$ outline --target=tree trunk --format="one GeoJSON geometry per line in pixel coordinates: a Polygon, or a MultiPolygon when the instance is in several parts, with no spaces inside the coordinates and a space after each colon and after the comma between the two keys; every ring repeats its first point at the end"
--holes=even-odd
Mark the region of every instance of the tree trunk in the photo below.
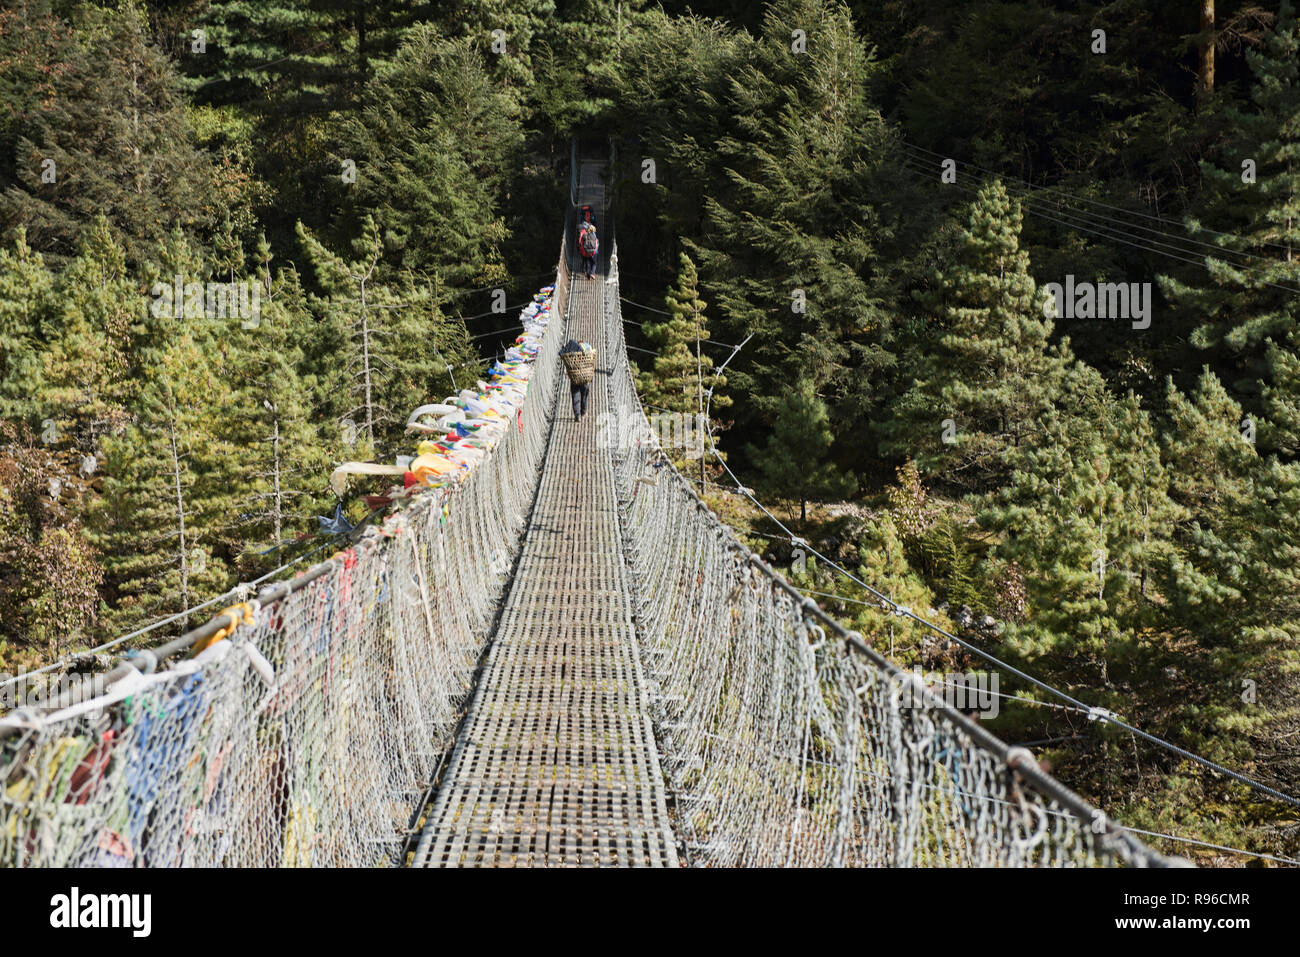
{"type": "MultiPolygon", "coordinates": [[[[704,406],[702,380],[702,360],[700,334],[700,325],[698,309],[695,309],[695,338],[697,365],[697,416],[696,429],[707,429],[707,424],[704,419],[704,406]]],[[[700,470],[701,492],[702,497],[707,491],[705,452],[706,436],[700,435],[700,470]]]]}
{"type": "Polygon", "coordinates": [[[1197,97],[1198,105],[1213,91],[1215,75],[1215,38],[1214,34],[1215,18],[1215,0],[1200,0],[1200,10],[1199,31],[1200,35],[1197,97]]]}
{"type": "Polygon", "coordinates": [[[189,604],[188,587],[188,574],[189,574],[184,502],[179,465],[179,453],[177,444],[175,419],[173,415],[168,424],[171,460],[178,513],[180,565],[180,593],[182,608],[187,608],[189,604]]]}
{"type": "Polygon", "coordinates": [[[274,541],[277,546],[282,545],[282,501],[281,472],[280,441],[277,414],[274,420],[273,429],[273,511],[274,541]]]}
{"type": "Polygon", "coordinates": [[[366,414],[366,428],[368,440],[373,450],[374,442],[374,421],[372,401],[372,387],[368,317],[366,306],[366,291],[365,282],[363,279],[360,284],[361,314],[364,387],[364,399],[366,414]]]}
{"type": "Polygon", "coordinates": [[[367,71],[366,44],[365,1],[360,0],[356,3],[355,18],[357,34],[357,46],[358,72],[360,77],[364,78],[367,71]]]}

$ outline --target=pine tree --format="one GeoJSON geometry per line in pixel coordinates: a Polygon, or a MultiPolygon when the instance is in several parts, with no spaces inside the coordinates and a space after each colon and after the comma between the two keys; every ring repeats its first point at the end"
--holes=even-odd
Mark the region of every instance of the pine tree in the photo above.
{"type": "Polygon", "coordinates": [[[1286,347],[1269,341],[1265,352],[1266,374],[1261,391],[1263,416],[1257,424],[1261,445],[1278,450],[1294,461],[1300,454],[1300,340],[1295,336],[1290,336],[1286,347]]]}
{"type": "MultiPolygon", "coordinates": [[[[103,558],[109,629],[125,628],[147,617],[180,610],[229,586],[230,530],[237,525],[244,451],[240,444],[238,394],[232,387],[236,368],[249,361],[248,353],[230,350],[230,325],[240,320],[212,313],[205,283],[210,278],[210,263],[181,230],[175,228],[160,246],[157,263],[149,262],[143,276],[148,299],[132,284],[122,331],[105,338],[114,346],[113,361],[124,382],[89,386],[91,394],[108,395],[118,401],[118,417],[100,443],[104,453],[102,497],[90,504],[86,533],[103,558]],[[179,302],[170,294],[178,277],[184,293],[179,302]]],[[[75,349],[64,361],[67,365],[78,356],[75,349]]]]}
{"type": "Polygon", "coordinates": [[[843,473],[828,455],[833,439],[826,403],[816,394],[811,380],[801,379],[780,398],[774,423],[765,447],[749,446],[748,453],[762,477],[766,490],[784,499],[800,501],[801,522],[807,522],[807,501],[847,497],[856,490],[857,482],[852,473],[843,473]]]}
{"type": "Polygon", "coordinates": [[[714,361],[703,349],[710,335],[705,314],[707,303],[700,298],[697,273],[694,262],[683,252],[680,257],[681,269],[676,287],[671,290],[664,301],[670,316],[665,322],[646,325],[644,332],[659,349],[651,369],[640,375],[639,390],[652,415],[665,413],[695,422],[699,433],[699,447],[691,450],[701,456],[701,482],[707,481],[706,469],[714,436],[722,428],[711,412],[729,407],[732,399],[717,390],[726,387],[726,376],[713,373],[714,361]]]}
{"type": "Polygon", "coordinates": [[[313,298],[313,306],[323,320],[314,358],[319,374],[318,388],[333,396],[332,414],[358,444],[355,453],[362,456],[396,447],[408,410],[445,394],[451,383],[446,369],[465,361],[473,354],[462,323],[445,321],[429,288],[414,285],[406,275],[407,283],[392,287],[380,281],[378,271],[385,252],[377,223],[368,216],[352,246],[357,258],[349,262],[329,251],[305,227],[299,226],[299,235],[324,296],[313,298]]]}
{"type": "Polygon", "coordinates": [[[467,38],[475,49],[492,51],[494,41],[504,44],[505,53],[495,53],[486,58],[486,64],[498,85],[512,92],[518,101],[530,92],[536,82],[534,70],[537,48],[546,41],[548,33],[554,26],[556,3],[550,0],[449,0],[430,12],[432,22],[443,35],[455,38],[467,38]]]}
{"type": "Polygon", "coordinates": [[[360,110],[342,123],[343,156],[356,162],[357,183],[345,187],[350,218],[339,229],[347,235],[356,232],[367,215],[382,223],[386,273],[406,269],[441,283],[447,290],[501,281],[506,275],[499,248],[507,236],[505,224],[497,212],[507,173],[522,142],[516,104],[492,84],[484,64],[485,54],[470,40],[448,41],[427,25],[413,29],[394,57],[365,88],[360,110]]]}
{"type": "Polygon", "coordinates": [[[1197,319],[1192,344],[1219,352],[1218,364],[1231,378],[1230,385],[1252,413],[1264,411],[1278,420],[1261,422],[1260,439],[1264,448],[1284,447],[1296,455],[1300,423],[1292,409],[1294,381],[1290,374],[1300,350],[1300,312],[1293,289],[1300,285],[1300,42],[1294,8],[1286,1],[1264,48],[1246,53],[1253,79],[1250,107],[1227,106],[1226,115],[1232,135],[1221,156],[1222,167],[1203,161],[1201,169],[1205,186],[1200,217],[1189,224],[1200,240],[1225,250],[1205,255],[1208,281],[1160,277],[1165,294],[1197,319]],[[1217,234],[1202,225],[1212,221],[1217,234]]]}
{"type": "MultiPolygon", "coordinates": [[[[626,119],[625,129],[639,141],[643,156],[657,159],[655,183],[643,183],[640,175],[619,179],[620,207],[630,213],[635,204],[646,204],[650,210],[647,220],[658,214],[662,232],[676,243],[679,236],[698,236],[704,227],[705,198],[716,182],[716,154],[700,145],[717,143],[728,131],[728,114],[725,107],[732,74],[741,68],[750,49],[743,39],[718,22],[669,16],[658,10],[648,12],[645,27],[631,36],[627,57],[638,69],[621,71],[615,96],[626,119]]],[[[644,238],[639,231],[620,237],[620,248],[635,250],[644,238]]],[[[555,84],[548,81],[534,96],[548,97],[555,84]]],[[[565,76],[562,62],[552,72],[565,76]]],[[[559,106],[544,107],[555,114],[559,106]]]]}
{"type": "Polygon", "coordinates": [[[330,92],[336,92],[343,76],[339,32],[334,30],[330,13],[321,0],[211,0],[201,25],[206,35],[204,52],[185,55],[182,60],[195,76],[187,84],[201,102],[247,104],[259,112],[277,108],[294,114],[323,108],[330,92]]]}
{"type": "Polygon", "coordinates": [[[897,401],[883,427],[882,451],[889,455],[913,457],[922,471],[957,486],[972,489],[985,488],[1007,477],[1010,454],[1039,432],[1044,415],[1058,397],[1069,358],[1068,347],[1053,351],[1047,346],[1053,328],[1031,276],[1028,254],[1018,246],[1023,212],[998,182],[986,184],[966,212],[958,231],[952,263],[937,269],[921,302],[939,331],[937,342],[915,359],[912,387],[897,401]]]}
{"type": "MultiPolygon", "coordinates": [[[[1251,421],[1207,367],[1190,397],[1181,394],[1170,380],[1167,387],[1170,424],[1164,436],[1164,457],[1171,480],[1171,495],[1186,511],[1176,530],[1177,555],[1166,570],[1159,588],[1168,598],[1168,626],[1188,650],[1177,663],[1188,687],[1197,689],[1194,718],[1188,729],[1222,756],[1240,749],[1240,729],[1258,726],[1268,712],[1241,708],[1241,678],[1251,678],[1262,685],[1287,668],[1300,641],[1300,512],[1300,469],[1259,453],[1249,438],[1251,421]]],[[[1275,716],[1282,701],[1276,692],[1271,696],[1275,716]]]]}
{"type": "Polygon", "coordinates": [[[92,452],[99,437],[119,429],[127,419],[127,407],[138,385],[132,375],[134,364],[134,333],[146,309],[146,300],[127,272],[125,252],[114,239],[107,219],[98,216],[87,231],[77,256],[57,278],[54,296],[58,306],[44,335],[48,343],[41,355],[40,389],[35,398],[34,415],[56,428],[59,442],[72,441],[86,453],[92,452]]]}
{"type": "Polygon", "coordinates": [[[142,17],[134,5],[128,3],[121,12],[81,8],[73,48],[67,55],[67,69],[51,75],[53,89],[20,142],[15,161],[19,182],[0,195],[0,216],[12,228],[25,224],[29,244],[60,262],[73,253],[86,224],[102,213],[109,221],[131,264],[146,261],[172,228],[178,226],[194,236],[202,232],[212,218],[210,194],[214,174],[206,158],[195,149],[171,64],[150,43],[142,17]]]}
{"type": "Polygon", "coordinates": [[[18,181],[15,161],[19,143],[36,135],[38,118],[59,93],[59,82],[73,67],[75,44],[73,28],[53,12],[50,0],[11,0],[0,13],[0,62],[5,66],[0,72],[0,100],[6,107],[0,114],[0,193],[18,181]]]}
{"type": "Polygon", "coordinates": [[[232,467],[241,451],[222,434],[231,427],[226,418],[233,403],[215,350],[203,322],[189,325],[183,317],[173,323],[156,346],[145,356],[141,370],[143,384],[131,407],[133,421],[121,434],[105,439],[104,493],[91,512],[91,538],[101,555],[114,608],[108,620],[113,629],[125,628],[145,618],[180,610],[228,586],[230,578],[219,550],[223,531],[233,522],[238,489],[232,484],[232,467]]]}
{"type": "Polygon", "coordinates": [[[43,328],[47,324],[54,305],[53,293],[54,277],[46,267],[42,257],[27,245],[24,231],[19,229],[12,252],[0,247],[0,418],[14,419],[27,418],[36,410],[31,402],[39,390],[40,367],[38,345],[43,328]]]}
{"type": "Polygon", "coordinates": [[[261,311],[256,320],[230,329],[232,380],[235,389],[233,422],[241,452],[239,463],[240,523],[231,531],[238,537],[232,548],[274,550],[279,565],[278,551],[290,542],[294,527],[319,511],[333,450],[319,428],[312,398],[314,383],[303,378],[304,349],[312,319],[296,270],[282,268],[273,278],[270,247],[262,239],[257,252],[258,275],[253,280],[261,283],[261,311]]]}
{"type": "MultiPolygon", "coordinates": [[[[705,201],[706,227],[700,240],[687,242],[714,297],[724,334],[737,340],[755,335],[731,376],[737,392],[748,396],[751,405],[738,409],[738,423],[746,428],[770,417],[777,399],[793,376],[806,375],[823,384],[833,405],[850,398],[853,409],[867,406],[879,373],[894,361],[883,345],[891,318],[876,244],[888,236],[889,227],[877,213],[872,191],[887,135],[882,118],[865,94],[877,68],[842,5],[824,0],[782,0],[768,7],[761,38],[751,42],[730,76],[722,106],[730,120],[714,150],[714,182],[705,201]],[[806,50],[792,50],[792,26],[806,32],[806,50]]],[[[846,434],[859,422],[850,416],[836,416],[836,435],[846,434]]]]}
{"type": "Polygon", "coordinates": [[[538,84],[548,98],[543,113],[557,131],[563,134],[577,133],[615,105],[608,95],[622,71],[623,49],[632,43],[634,35],[645,21],[646,0],[557,0],[555,22],[532,44],[538,51],[538,84]]]}
{"type": "MultiPolygon", "coordinates": [[[[889,514],[885,512],[870,523],[858,544],[859,566],[858,577],[898,604],[908,608],[942,626],[947,624],[940,615],[930,613],[935,601],[929,589],[907,560],[903,534],[889,514]]],[[[925,664],[923,652],[928,636],[927,630],[910,619],[898,619],[878,608],[866,607],[855,614],[853,624],[872,645],[903,665],[925,664]]]]}
{"type": "Polygon", "coordinates": [[[1010,484],[989,495],[979,515],[980,525],[1005,537],[997,549],[998,558],[1015,562],[1023,569],[1032,611],[1024,622],[1008,624],[1005,641],[1024,660],[1039,662],[1039,672],[1066,682],[1112,688],[1118,666],[1125,675],[1140,658],[1158,571],[1170,558],[1173,526],[1182,511],[1169,497],[1169,476],[1161,460],[1151,421],[1134,395],[1109,402],[1101,417],[1071,415],[1052,408],[1045,418],[1043,435],[1015,450],[1010,484]]]}

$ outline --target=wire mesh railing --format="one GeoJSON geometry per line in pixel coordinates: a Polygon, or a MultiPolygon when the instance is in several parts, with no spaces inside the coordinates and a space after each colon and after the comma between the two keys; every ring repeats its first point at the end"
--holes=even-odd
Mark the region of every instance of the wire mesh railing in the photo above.
{"type": "MultiPolygon", "coordinates": [[[[524,398],[494,447],[461,483],[423,491],[363,534],[352,546],[290,581],[274,585],[181,639],[125,662],[104,678],[86,681],[94,696],[70,694],[44,708],[14,711],[0,721],[0,864],[11,866],[370,866],[399,863],[413,813],[446,753],[509,574],[536,489],[558,383],[556,355],[563,322],[546,323],[537,360],[529,363],[524,398]],[[197,653],[168,667],[162,659],[181,650],[197,653]]],[[[553,304],[567,301],[567,269],[560,266],[553,304]]]]}
{"type": "MultiPolygon", "coordinates": [[[[535,495],[559,381],[558,342],[566,324],[550,321],[515,426],[462,484],[420,494],[335,557],[231,610],[186,636],[116,668],[109,687],[86,701],[67,699],[0,718],[0,864],[74,866],[373,866],[400,861],[411,819],[451,742],[535,495]],[[167,668],[164,658],[183,649],[197,654],[167,668]]],[[[613,419],[597,425],[614,468],[623,541],[664,771],[675,796],[677,837],[690,864],[731,866],[1017,866],[1160,865],[1171,864],[1038,768],[1027,750],[1009,747],[942,701],[825,614],[746,548],[675,469],[644,415],[628,363],[616,276],[602,283],[604,382],[613,419]]],[[[567,305],[571,258],[563,243],[553,303],[567,305]]],[[[618,259],[609,232],[605,261],[618,259]]]]}
{"type": "Polygon", "coordinates": [[[1160,856],[1041,770],[1026,749],[1008,747],[830,618],[745,547],[675,468],[640,404],[627,356],[617,284],[606,293],[603,355],[609,357],[610,418],[603,424],[620,494],[624,544],[635,585],[638,635],[651,681],[662,763],[676,797],[678,835],[692,864],[731,866],[1157,866],[1182,862],[1160,856]]]}

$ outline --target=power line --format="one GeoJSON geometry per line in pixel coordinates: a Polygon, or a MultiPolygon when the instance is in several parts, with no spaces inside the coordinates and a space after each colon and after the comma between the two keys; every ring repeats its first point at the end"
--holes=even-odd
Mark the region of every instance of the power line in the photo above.
{"type": "MultiPolygon", "coordinates": [[[[1015,176],[998,172],[930,150],[905,140],[900,140],[900,146],[942,159],[952,159],[960,165],[965,166],[1004,180],[1013,180],[1022,185],[1025,190],[1049,193],[1061,196],[1071,202],[1095,205],[1111,210],[1161,223],[1176,223],[1176,221],[1126,208],[1117,206],[1083,196],[1072,194],[1059,189],[1036,184],[1015,176]]],[[[1218,231],[1202,227],[1200,231],[1212,235],[1240,240],[1242,237],[1232,233],[1218,231]]],[[[1271,246],[1283,250],[1290,250],[1286,245],[1260,240],[1261,245],[1271,246]]],[[[1242,255],[1254,255],[1242,251],[1242,255]]],[[[1189,238],[1187,242],[1197,242],[1189,238]]]]}
{"type": "MultiPolygon", "coordinates": [[[[1018,196],[1025,212],[1038,218],[1049,220],[1065,229],[1082,232],[1153,254],[1207,269],[1206,259],[1211,257],[1176,243],[1187,242],[1161,233],[1163,238],[1175,241],[1171,243],[1161,242],[1146,236],[1129,232],[1122,226],[1109,225],[1112,221],[1098,222],[1094,216],[1082,222],[1074,217],[1089,217],[1087,213],[1078,210],[1045,212],[1035,206],[1031,196],[1018,196]]],[[[1248,264],[1229,260],[1225,256],[1235,251],[1214,247],[1220,255],[1218,259],[1231,269],[1244,273],[1255,285],[1266,286],[1294,294],[1300,294],[1300,287],[1277,283],[1259,277],[1248,264]]],[[[917,160],[904,158],[900,168],[929,180],[932,172],[916,167],[917,160]]],[[[978,195],[978,188],[954,184],[946,184],[970,195],[978,195]]],[[[1276,261],[1257,256],[1270,265],[1276,265],[1276,261]]]]}
{"type": "Polygon", "coordinates": [[[474,335],[468,336],[470,340],[497,335],[501,335],[508,332],[513,332],[518,336],[521,331],[518,325],[514,326],[492,331],[480,333],[474,335]]]}
{"type": "MultiPolygon", "coordinates": [[[[731,344],[705,338],[705,339],[698,340],[702,342],[734,349],[735,347],[731,344]]],[[[626,318],[622,318],[622,321],[639,327],[643,327],[647,324],[626,318]]]]}
{"type": "MultiPolygon", "coordinates": [[[[1022,197],[1022,209],[1028,214],[1051,221],[1064,228],[1088,233],[1157,255],[1161,255],[1183,262],[1204,267],[1204,258],[1192,258],[1176,254],[1180,252],[1196,255],[1193,251],[1172,245],[1167,246],[1172,252],[1166,252],[1151,245],[1152,241],[1115,227],[1107,227],[1107,231],[1100,231],[1095,224],[1085,225],[1072,220],[1064,213],[1047,213],[1039,210],[1028,197],[1022,197]]],[[[905,159],[901,168],[929,180],[930,173],[911,165],[913,161],[905,159]]],[[[968,195],[976,197],[979,193],[979,188],[960,184],[947,184],[968,195]]]]}
{"type": "Polygon", "coordinates": [[[645,310],[651,312],[671,318],[675,316],[670,312],[635,302],[620,295],[619,298],[621,301],[645,310]]]}
{"type": "Polygon", "coordinates": [[[505,282],[478,288],[463,290],[452,293],[447,296],[448,300],[459,298],[470,294],[494,290],[500,288],[508,289],[521,284],[527,284],[536,278],[555,275],[555,269],[542,272],[520,276],[513,276],[505,282]]]}
{"type": "Polygon", "coordinates": [[[508,306],[502,310],[493,309],[486,312],[466,317],[449,317],[449,321],[459,321],[463,322],[486,317],[492,315],[503,315],[511,311],[522,309],[526,307],[529,303],[522,303],[512,306],[508,306]]]}
{"type": "MultiPolygon", "coordinates": [[[[670,318],[677,318],[673,313],[638,303],[620,295],[619,299],[623,302],[641,309],[670,318]]],[[[732,344],[709,339],[703,339],[702,341],[732,349],[738,348],[732,344]]],[[[643,326],[646,324],[621,317],[623,322],[630,323],[639,327],[643,326]]]]}

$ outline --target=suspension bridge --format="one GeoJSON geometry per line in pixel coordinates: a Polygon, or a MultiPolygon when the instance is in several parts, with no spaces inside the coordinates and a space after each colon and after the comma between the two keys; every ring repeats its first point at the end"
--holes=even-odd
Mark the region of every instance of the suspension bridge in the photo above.
{"type": "MultiPolygon", "coordinates": [[[[0,862],[10,866],[1162,866],[1172,864],[1040,769],[1027,749],[1008,746],[941,701],[784,581],[719,520],[657,445],[636,393],[624,343],[615,245],[606,234],[597,279],[583,278],[572,253],[572,210],[561,245],[551,312],[516,423],[466,480],[442,494],[418,494],[339,553],[292,579],[270,585],[184,637],[123,661],[89,700],[73,694],[0,718],[0,862]],[[569,337],[594,343],[599,365],[587,416],[574,421],[557,354],[569,337]],[[638,428],[609,432],[610,416],[638,428]]],[[[575,163],[574,207],[587,203],[608,221],[602,162],[575,163]]]]}

